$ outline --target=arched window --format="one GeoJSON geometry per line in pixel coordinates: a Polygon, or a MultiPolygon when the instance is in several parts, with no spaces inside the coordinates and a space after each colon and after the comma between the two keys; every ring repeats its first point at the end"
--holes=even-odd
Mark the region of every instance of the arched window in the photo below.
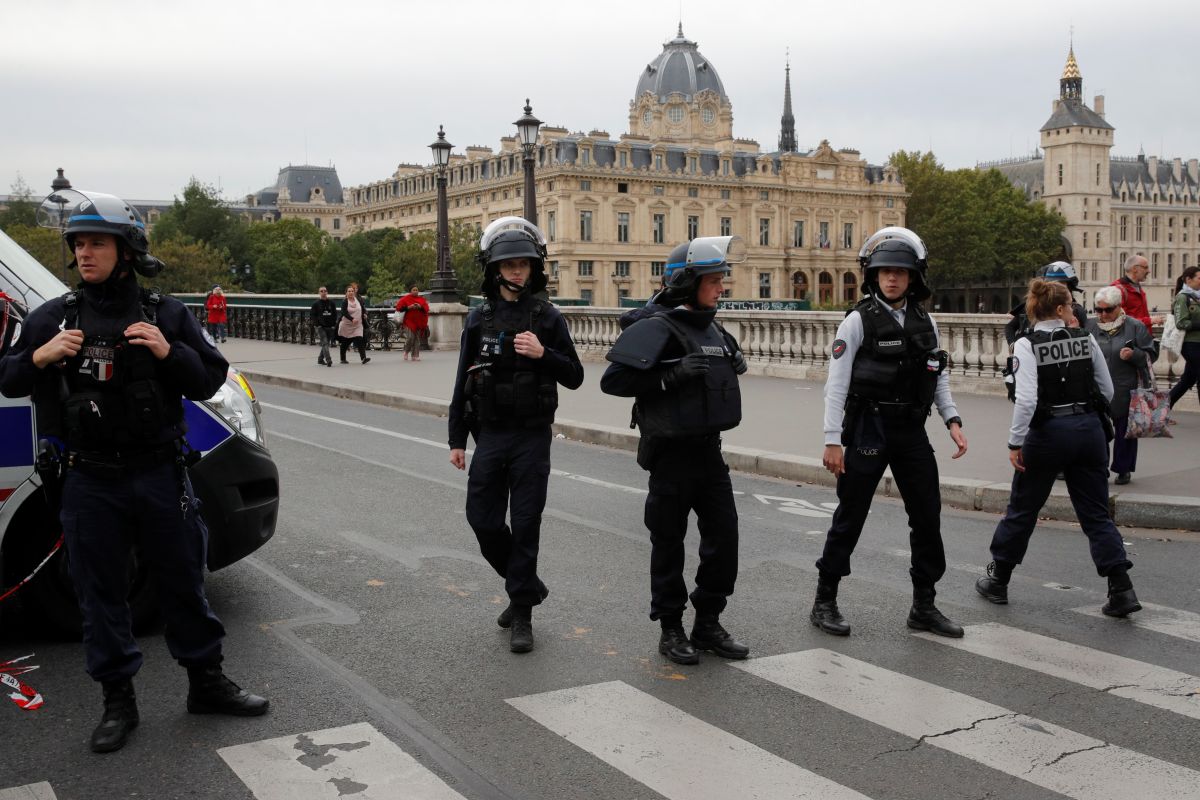
{"type": "Polygon", "coordinates": [[[809,287],[806,275],[801,271],[795,271],[792,276],[792,283],[793,299],[802,300],[807,299],[807,295],[809,287]]]}
{"type": "Polygon", "coordinates": [[[829,272],[823,271],[818,275],[818,300],[822,303],[829,303],[833,301],[834,283],[833,277],[829,272]]]}

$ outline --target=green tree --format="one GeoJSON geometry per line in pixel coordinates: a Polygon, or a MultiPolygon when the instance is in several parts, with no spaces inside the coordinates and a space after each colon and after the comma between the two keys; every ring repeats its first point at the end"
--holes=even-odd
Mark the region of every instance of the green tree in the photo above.
{"type": "Polygon", "coordinates": [[[151,283],[167,293],[205,292],[215,283],[225,281],[228,274],[224,258],[221,252],[203,242],[186,242],[175,239],[161,243],[154,251],[155,256],[164,262],[165,268],[151,283]]]}
{"type": "Polygon", "coordinates": [[[10,187],[10,194],[4,210],[0,210],[0,229],[8,232],[10,228],[16,226],[35,227],[37,205],[32,198],[32,192],[22,177],[18,175],[17,179],[10,187]]]}
{"type": "MultiPolygon", "coordinates": [[[[369,282],[371,296],[379,298],[406,292],[413,283],[427,290],[436,268],[436,231],[423,230],[402,241],[384,242],[369,282]]],[[[476,260],[479,233],[475,226],[456,224],[449,230],[450,264],[456,275],[460,301],[466,303],[469,294],[479,294],[482,272],[476,260]]]]}
{"type": "Polygon", "coordinates": [[[253,277],[255,291],[266,293],[312,293],[320,283],[318,267],[324,252],[332,240],[328,234],[304,220],[289,217],[276,223],[254,225],[247,231],[248,261],[254,270],[253,277]]]}
{"type": "MultiPolygon", "coordinates": [[[[26,225],[14,225],[5,231],[13,240],[57,277],[61,277],[62,272],[61,268],[63,255],[62,240],[58,230],[26,225]]],[[[66,254],[67,263],[71,262],[72,256],[69,250],[66,254]]],[[[68,283],[77,280],[69,275],[68,283]]]]}
{"type": "Polygon", "coordinates": [[[225,204],[216,188],[202,183],[193,178],[184,189],[182,199],[176,197],[172,207],[162,214],[154,225],[152,235],[154,245],[172,239],[204,243],[218,251],[231,263],[244,263],[248,254],[248,224],[225,204]]]}

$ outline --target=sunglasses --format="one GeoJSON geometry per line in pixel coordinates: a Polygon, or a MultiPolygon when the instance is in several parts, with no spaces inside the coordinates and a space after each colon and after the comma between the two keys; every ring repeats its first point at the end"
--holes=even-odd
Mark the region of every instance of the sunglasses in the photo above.
{"type": "Polygon", "coordinates": [[[1102,315],[1113,312],[1116,312],[1120,307],[1104,307],[1096,306],[1095,309],[1096,313],[1102,315]]]}

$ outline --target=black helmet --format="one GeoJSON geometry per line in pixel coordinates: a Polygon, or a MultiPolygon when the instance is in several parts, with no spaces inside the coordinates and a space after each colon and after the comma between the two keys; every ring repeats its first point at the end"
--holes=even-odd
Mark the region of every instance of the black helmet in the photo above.
{"type": "Polygon", "coordinates": [[[716,273],[730,274],[732,270],[730,265],[743,262],[746,257],[746,247],[741,236],[723,236],[719,237],[701,237],[675,247],[671,252],[664,267],[664,287],[662,305],[676,305],[695,302],[700,276],[716,273]]]}
{"type": "Polygon", "coordinates": [[[547,282],[545,270],[546,246],[545,237],[537,226],[520,217],[511,216],[497,219],[486,228],[481,237],[478,258],[484,274],[481,289],[484,295],[490,297],[496,296],[500,285],[505,285],[512,291],[537,294],[545,290],[547,282]],[[503,260],[527,258],[531,265],[530,279],[523,287],[506,283],[499,273],[499,265],[503,260]]]}
{"type": "Polygon", "coordinates": [[[918,302],[929,297],[931,293],[925,279],[927,267],[927,250],[922,240],[908,228],[889,226],[880,230],[867,239],[859,253],[859,262],[864,274],[863,291],[869,294],[877,289],[877,280],[872,271],[884,267],[908,269],[911,278],[907,296],[918,302]]]}
{"type": "Polygon", "coordinates": [[[136,210],[126,202],[112,195],[80,190],[69,189],[58,191],[46,197],[37,210],[37,220],[40,226],[61,230],[68,247],[74,250],[76,233],[102,233],[114,236],[126,249],[138,273],[148,277],[155,277],[164,266],[162,262],[148,255],[148,240],[144,224],[136,210]]]}

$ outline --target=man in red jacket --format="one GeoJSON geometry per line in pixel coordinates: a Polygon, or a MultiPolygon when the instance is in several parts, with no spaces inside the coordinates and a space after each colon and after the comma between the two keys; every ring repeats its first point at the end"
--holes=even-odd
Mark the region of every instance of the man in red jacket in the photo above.
{"type": "Polygon", "coordinates": [[[1122,296],[1122,307],[1127,315],[1142,322],[1149,331],[1154,325],[1163,323],[1162,315],[1150,317],[1145,291],[1140,284],[1149,273],[1148,260],[1142,255],[1133,255],[1128,258],[1124,265],[1125,275],[1111,284],[1120,289],[1122,296]]]}
{"type": "Polygon", "coordinates": [[[403,323],[408,332],[404,347],[404,359],[416,361],[420,359],[420,345],[422,337],[427,335],[429,314],[430,308],[427,300],[420,295],[418,285],[412,285],[409,293],[400,298],[395,307],[396,311],[404,313],[403,323]]]}

